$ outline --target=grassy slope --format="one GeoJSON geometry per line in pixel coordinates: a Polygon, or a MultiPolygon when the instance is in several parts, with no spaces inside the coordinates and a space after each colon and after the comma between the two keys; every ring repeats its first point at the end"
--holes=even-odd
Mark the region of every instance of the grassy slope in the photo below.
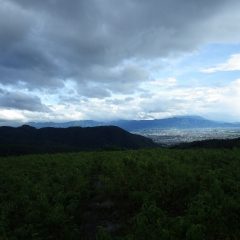
{"type": "Polygon", "coordinates": [[[225,239],[240,239],[240,149],[226,150],[197,149],[189,150],[154,149],[150,150],[104,152],[85,152],[73,154],[33,155],[18,157],[0,158],[0,239],[16,240],[27,239],[74,239],[95,239],[96,234],[98,239],[151,239],[187,239],[191,240],[204,239],[218,240],[225,239]]]}

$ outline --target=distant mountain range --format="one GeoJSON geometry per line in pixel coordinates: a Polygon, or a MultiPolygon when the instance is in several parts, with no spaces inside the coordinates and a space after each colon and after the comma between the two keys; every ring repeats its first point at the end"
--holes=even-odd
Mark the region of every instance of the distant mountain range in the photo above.
{"type": "Polygon", "coordinates": [[[121,149],[132,149],[152,147],[157,146],[152,140],[140,135],[132,134],[116,126],[105,126],[86,128],[77,127],[63,128],[45,128],[37,129],[27,125],[15,128],[13,127],[0,127],[0,155],[16,155],[27,154],[44,153],[67,152],[73,152],[83,150],[121,149]]]}
{"type": "Polygon", "coordinates": [[[29,122],[28,125],[38,128],[50,127],[61,128],[74,127],[78,126],[83,127],[106,126],[111,125],[117,126],[124,129],[128,131],[138,131],[157,128],[167,129],[168,128],[177,128],[181,129],[188,128],[240,128],[240,123],[228,123],[209,120],[198,116],[180,116],[178,117],[174,117],[162,119],[146,120],[123,120],[111,121],[101,122],[92,120],[88,120],[72,121],[59,123],[53,122],[29,122]]]}
{"type": "Polygon", "coordinates": [[[111,125],[110,122],[100,122],[92,120],[80,120],[78,121],[59,122],[29,122],[25,124],[39,129],[40,128],[52,127],[55,128],[61,128],[78,127],[88,127],[105,126],[109,126],[111,125]]]}

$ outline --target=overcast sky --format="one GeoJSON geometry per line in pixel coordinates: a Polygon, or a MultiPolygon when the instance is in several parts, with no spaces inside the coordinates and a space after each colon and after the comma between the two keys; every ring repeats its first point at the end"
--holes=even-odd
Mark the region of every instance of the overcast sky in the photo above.
{"type": "Polygon", "coordinates": [[[99,120],[114,119],[146,119],[161,118],[179,115],[198,115],[212,119],[228,121],[240,121],[240,0],[234,0],[87,0],[0,0],[0,121],[59,121],[89,119],[99,120]]]}

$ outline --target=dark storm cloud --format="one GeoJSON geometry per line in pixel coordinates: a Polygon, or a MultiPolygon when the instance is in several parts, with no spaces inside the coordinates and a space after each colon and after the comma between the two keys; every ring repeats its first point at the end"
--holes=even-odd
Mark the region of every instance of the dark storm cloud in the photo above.
{"type": "Polygon", "coordinates": [[[89,98],[103,98],[111,96],[110,92],[106,89],[104,88],[106,87],[99,85],[101,86],[96,85],[96,82],[94,85],[88,84],[83,84],[79,83],[78,86],[78,92],[80,96],[83,96],[89,98]]]}
{"type": "Polygon", "coordinates": [[[85,82],[84,84],[88,85],[90,91],[91,91],[91,87],[95,85],[96,88],[96,81],[97,79],[98,90],[103,93],[104,91],[106,94],[106,90],[108,90],[108,94],[102,95],[102,97],[110,96],[109,95],[109,92],[116,93],[123,93],[130,94],[140,90],[137,86],[142,82],[148,80],[149,77],[146,71],[138,67],[133,65],[128,65],[130,66],[123,66],[123,67],[119,69],[113,68],[97,67],[93,67],[88,73],[88,78],[85,82]]]}
{"type": "Polygon", "coordinates": [[[47,0],[43,1],[35,0],[0,0],[0,48],[1,52],[0,59],[0,83],[15,85],[20,82],[24,83],[27,88],[51,88],[62,87],[65,79],[71,79],[79,84],[79,94],[88,97],[105,97],[114,92],[126,93],[133,92],[142,81],[146,81],[148,77],[139,69],[139,73],[123,69],[118,72],[112,72],[112,67],[121,66],[124,60],[131,59],[139,60],[144,59],[153,59],[157,57],[164,57],[184,51],[190,51],[206,40],[206,29],[198,28],[202,22],[223,11],[225,4],[231,5],[234,1],[220,0],[207,1],[189,0],[182,1],[176,0],[161,1],[155,0],[80,0],[47,0]]]}
{"type": "Polygon", "coordinates": [[[44,86],[60,84],[53,80],[58,77],[58,66],[55,64],[54,59],[49,56],[47,49],[43,50],[41,43],[41,37],[37,34],[38,23],[36,20],[33,12],[23,8],[9,1],[0,1],[0,72],[1,78],[0,83],[5,84],[15,84],[19,82],[26,82],[29,88],[43,84],[44,86]]]}
{"type": "Polygon", "coordinates": [[[0,109],[1,107],[5,108],[14,109],[26,110],[36,112],[49,112],[50,110],[48,107],[41,103],[41,101],[39,98],[35,96],[31,96],[23,93],[17,92],[8,92],[1,89],[0,90],[0,109]]]}
{"type": "Polygon", "coordinates": [[[0,25],[0,47],[1,53],[6,51],[11,47],[12,47],[20,41],[22,41],[29,32],[31,28],[32,22],[34,20],[29,12],[14,5],[16,4],[11,4],[10,2],[4,1],[0,1],[0,20],[1,18],[0,25]]]}

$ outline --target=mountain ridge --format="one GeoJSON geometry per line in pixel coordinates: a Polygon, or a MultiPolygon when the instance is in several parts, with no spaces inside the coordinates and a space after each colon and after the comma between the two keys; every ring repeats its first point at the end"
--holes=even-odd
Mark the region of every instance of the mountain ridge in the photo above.
{"type": "Polygon", "coordinates": [[[134,149],[152,147],[157,146],[152,140],[140,135],[130,133],[116,126],[108,126],[90,127],[84,128],[80,127],[58,128],[50,128],[52,127],[37,129],[28,125],[24,125],[16,128],[12,127],[0,127],[0,155],[15,155],[39,153],[75,152],[73,151],[90,150],[115,149],[134,149]]]}
{"type": "Polygon", "coordinates": [[[160,119],[144,120],[124,120],[102,121],[87,120],[71,121],[63,122],[59,123],[53,122],[32,122],[26,123],[32,126],[37,128],[50,127],[64,128],[74,126],[86,127],[105,126],[113,125],[124,129],[128,131],[136,131],[155,128],[164,128],[162,129],[171,128],[177,128],[181,129],[188,128],[231,128],[240,127],[240,123],[232,123],[224,122],[209,120],[200,116],[189,115],[185,116],[178,116],[160,119]]]}

